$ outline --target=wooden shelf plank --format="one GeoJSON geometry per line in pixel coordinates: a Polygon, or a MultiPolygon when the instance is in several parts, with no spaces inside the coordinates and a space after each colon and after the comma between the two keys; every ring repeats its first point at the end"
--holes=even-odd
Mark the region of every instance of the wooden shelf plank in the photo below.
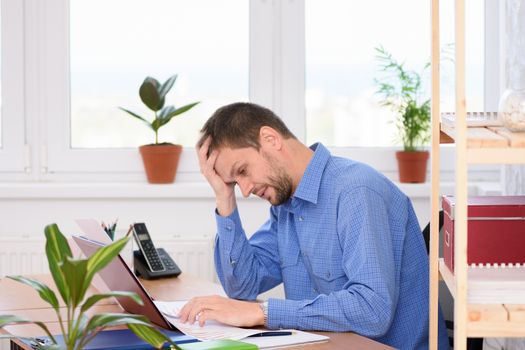
{"type": "MultiPolygon", "coordinates": [[[[503,135],[499,134],[488,128],[484,127],[470,127],[466,129],[467,135],[467,148],[503,148],[510,147],[510,140],[503,135]]],[[[455,141],[456,135],[455,128],[449,125],[445,124],[441,124],[441,131],[446,135],[455,141]]]]}
{"type": "Polygon", "coordinates": [[[508,310],[509,316],[509,321],[514,322],[520,322],[525,323],[525,305],[508,304],[504,304],[505,308],[508,310]]]}
{"type": "Polygon", "coordinates": [[[467,162],[470,164],[523,164],[525,161],[525,148],[519,148],[509,147],[504,149],[490,148],[473,148],[467,149],[467,162]]]}
{"type": "Polygon", "coordinates": [[[495,322],[486,321],[488,322],[467,322],[467,332],[469,337],[523,337],[525,333],[525,322],[513,322],[509,321],[503,322],[493,321],[495,322]]]}
{"type": "Polygon", "coordinates": [[[443,258],[439,258],[439,271],[453,298],[455,299],[455,293],[456,287],[455,280],[454,276],[445,264],[443,258]]]}
{"type": "Polygon", "coordinates": [[[507,322],[509,317],[507,309],[501,304],[469,304],[468,309],[468,322],[507,322]]]}
{"type": "Polygon", "coordinates": [[[488,129],[497,134],[502,136],[508,140],[509,140],[509,146],[512,147],[517,147],[521,148],[525,147],[525,132],[512,132],[506,128],[502,127],[488,127],[488,129]]]}
{"type": "MultiPolygon", "coordinates": [[[[512,132],[503,127],[497,127],[491,126],[489,127],[475,127],[467,128],[467,160],[468,164],[523,164],[525,161],[525,132],[512,132]]],[[[441,139],[446,143],[450,140],[455,140],[455,130],[453,126],[441,123],[441,139]]]]}
{"type": "Polygon", "coordinates": [[[510,142],[504,137],[484,127],[472,127],[467,129],[467,148],[504,148],[510,146],[510,142]]]}
{"type": "MultiPolygon", "coordinates": [[[[467,333],[469,337],[522,337],[525,333],[525,305],[484,304],[469,304],[467,308],[467,333]]],[[[456,285],[454,276],[444,263],[443,259],[439,260],[440,273],[449,290],[454,298],[456,285]]]]}

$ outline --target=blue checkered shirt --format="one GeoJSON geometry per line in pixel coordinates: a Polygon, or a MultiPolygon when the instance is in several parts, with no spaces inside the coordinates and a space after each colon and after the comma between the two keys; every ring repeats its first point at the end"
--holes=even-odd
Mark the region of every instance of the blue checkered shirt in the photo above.
{"type": "MultiPolygon", "coordinates": [[[[358,333],[399,349],[428,349],[428,258],[420,228],[410,200],[391,182],[369,166],[350,160],[332,156],[323,145],[317,144],[311,147],[315,152],[293,196],[285,204],[271,207],[269,220],[247,240],[237,209],[228,217],[216,216],[218,231],[216,239],[215,262],[219,278],[228,296],[238,299],[253,300],[262,293],[284,282],[286,299],[269,299],[267,328],[287,328],[358,333]]],[[[445,326],[440,312],[439,349],[449,349],[445,326]]]]}

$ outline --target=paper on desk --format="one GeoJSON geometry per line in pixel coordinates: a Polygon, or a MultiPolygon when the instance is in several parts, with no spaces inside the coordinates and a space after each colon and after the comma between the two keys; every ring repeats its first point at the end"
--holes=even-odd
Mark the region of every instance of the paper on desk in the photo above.
{"type": "Polygon", "coordinates": [[[206,321],[205,325],[201,327],[196,321],[193,325],[186,323],[181,323],[178,317],[172,317],[178,314],[187,301],[162,301],[156,300],[154,302],[157,307],[164,315],[169,322],[184,334],[192,336],[200,340],[214,340],[225,339],[240,340],[254,334],[265,332],[258,329],[248,329],[231,326],[215,321],[211,320],[206,321]]]}
{"type": "Polygon", "coordinates": [[[244,342],[250,343],[258,346],[259,349],[266,349],[296,345],[300,344],[304,344],[321,342],[330,340],[331,339],[327,336],[302,331],[294,330],[288,330],[292,332],[292,335],[280,336],[252,337],[241,340],[244,342]]]}

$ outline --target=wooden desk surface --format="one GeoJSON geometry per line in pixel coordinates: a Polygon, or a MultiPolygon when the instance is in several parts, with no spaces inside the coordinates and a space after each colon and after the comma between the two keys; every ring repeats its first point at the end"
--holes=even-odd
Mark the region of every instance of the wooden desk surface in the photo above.
{"type": "MultiPolygon", "coordinates": [[[[41,300],[37,293],[31,288],[6,278],[0,278],[0,314],[14,314],[45,322],[52,333],[57,334],[61,332],[54,311],[48,304],[41,300]]],[[[178,278],[174,278],[151,281],[140,280],[153,298],[164,300],[185,300],[195,296],[215,294],[224,295],[224,292],[220,285],[205,281],[182,273],[178,278]]],[[[350,333],[316,332],[330,337],[330,341],[321,343],[290,347],[286,349],[297,349],[306,348],[312,350],[338,349],[383,350],[392,348],[356,334],[350,333]]],[[[42,336],[42,329],[32,324],[24,325],[6,326],[3,331],[12,334],[30,336],[42,336]]],[[[90,314],[105,312],[118,312],[123,311],[116,301],[110,299],[98,304],[90,310],[90,314]]],[[[37,275],[32,277],[38,279],[53,288],[54,284],[51,275],[37,275]]],[[[100,288],[90,287],[90,294],[97,293],[99,288],[104,290],[104,286],[97,286],[99,281],[93,284],[100,288]]]]}

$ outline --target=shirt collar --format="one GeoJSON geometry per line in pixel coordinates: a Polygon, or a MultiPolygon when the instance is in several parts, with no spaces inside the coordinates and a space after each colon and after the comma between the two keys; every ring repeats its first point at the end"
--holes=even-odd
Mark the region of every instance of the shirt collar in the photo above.
{"type": "Polygon", "coordinates": [[[294,198],[298,198],[312,203],[317,204],[318,195],[322,177],[330,156],[330,152],[321,143],[317,143],[309,147],[315,152],[305,171],[298,186],[293,195],[294,198]]]}

